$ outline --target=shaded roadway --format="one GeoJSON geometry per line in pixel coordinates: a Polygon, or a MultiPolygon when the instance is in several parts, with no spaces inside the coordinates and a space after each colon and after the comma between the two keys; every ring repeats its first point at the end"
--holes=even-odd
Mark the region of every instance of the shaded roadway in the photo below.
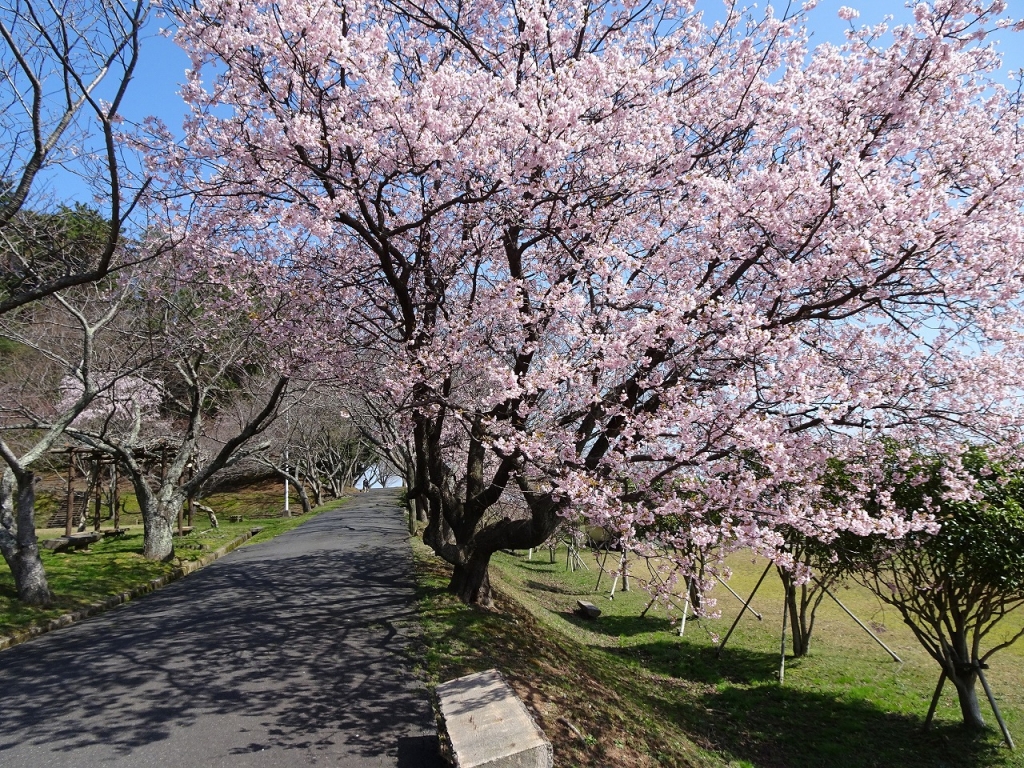
{"type": "Polygon", "coordinates": [[[186,578],[117,609],[0,653],[0,767],[15,768],[114,766],[275,766],[437,768],[437,739],[424,685],[413,676],[410,653],[416,626],[411,559],[403,517],[393,490],[366,492],[339,509],[322,514],[269,541],[240,549],[186,578]]]}

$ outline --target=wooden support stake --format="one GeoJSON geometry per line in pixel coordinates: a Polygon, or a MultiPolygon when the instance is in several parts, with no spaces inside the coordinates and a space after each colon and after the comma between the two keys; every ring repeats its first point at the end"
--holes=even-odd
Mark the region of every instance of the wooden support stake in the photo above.
{"type": "Polygon", "coordinates": [[[65,536],[70,536],[73,531],[74,497],[73,484],[73,457],[74,455],[73,450],[69,450],[68,455],[69,466],[68,467],[68,487],[67,510],[67,517],[65,531],[65,536]]]}
{"type": "Polygon", "coordinates": [[[868,627],[840,601],[819,581],[815,579],[824,592],[834,601],[866,632],[898,663],[903,663],[900,657],[891,649],[868,627]]]}
{"type": "Polygon", "coordinates": [[[690,601],[691,581],[684,579],[685,593],[684,607],[679,630],[679,635],[680,637],[684,636],[687,617],[690,605],[690,601]]]}
{"type": "Polygon", "coordinates": [[[117,465],[115,461],[112,465],[112,508],[113,526],[115,530],[120,530],[120,500],[118,484],[119,479],[117,471],[117,465]]]}
{"type": "Polygon", "coordinates": [[[977,668],[978,677],[981,681],[987,697],[992,708],[993,712],[1002,732],[1005,742],[1011,751],[1015,751],[1015,745],[1004,720],[1002,717],[988,682],[980,665],[977,668]]]}
{"type": "Polygon", "coordinates": [[[627,583],[624,577],[625,572],[626,558],[625,550],[623,550],[622,558],[621,556],[620,563],[613,580],[613,584],[609,595],[609,599],[614,599],[614,595],[617,587],[620,576],[623,576],[623,591],[627,591],[627,583]]]}
{"type": "Polygon", "coordinates": [[[598,563],[599,569],[597,582],[594,589],[594,593],[599,592],[600,585],[606,566],[606,565],[610,550],[605,547],[603,559],[594,558],[600,562],[598,563]]]}
{"type": "Polygon", "coordinates": [[[101,475],[102,468],[96,459],[95,472],[95,486],[94,509],[94,531],[99,531],[101,527],[102,484],[101,475]]]}
{"type": "MultiPolygon", "coordinates": [[[[194,517],[195,503],[193,493],[189,493],[187,504],[187,524],[191,529],[194,525],[194,517]]],[[[188,466],[189,468],[189,482],[193,481],[195,474],[195,468],[191,461],[188,466]]]]}
{"type": "Polygon", "coordinates": [[[947,675],[944,668],[941,674],[930,705],[923,728],[926,732],[930,728],[944,685],[947,675]]]}
{"type": "Polygon", "coordinates": [[[740,614],[741,616],[744,610],[751,612],[756,617],[758,621],[762,621],[763,619],[762,615],[758,612],[749,607],[749,603],[744,603],[743,598],[731,588],[729,584],[720,577],[716,575],[716,579],[738,600],[743,604],[740,614]]]}
{"type": "Polygon", "coordinates": [[[750,595],[731,626],[725,637],[719,645],[716,653],[720,657],[721,653],[743,615],[745,609],[748,609],[750,604],[764,580],[773,566],[773,563],[769,563],[759,579],[750,595]]]}
{"type": "Polygon", "coordinates": [[[789,587],[787,585],[784,591],[783,613],[780,660],[779,679],[780,685],[784,683],[785,667],[786,637],[788,614],[788,606],[789,587]]]}

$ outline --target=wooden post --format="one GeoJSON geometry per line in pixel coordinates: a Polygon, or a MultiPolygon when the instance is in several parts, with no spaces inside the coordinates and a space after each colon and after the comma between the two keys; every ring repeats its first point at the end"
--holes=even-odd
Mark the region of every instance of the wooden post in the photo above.
{"type": "Polygon", "coordinates": [[[113,528],[120,531],[120,501],[118,483],[119,480],[116,461],[111,464],[112,470],[112,484],[113,528]]]}
{"type": "Polygon", "coordinates": [[[74,466],[73,464],[74,450],[69,448],[68,453],[68,487],[67,510],[67,517],[65,531],[65,536],[70,536],[73,532],[74,497],[73,484],[73,474],[74,466]]]}
{"type": "Polygon", "coordinates": [[[996,719],[999,725],[1006,743],[1011,751],[1015,751],[1015,745],[1005,722],[1002,717],[990,687],[985,676],[981,665],[977,665],[977,672],[996,719]]]}
{"type": "Polygon", "coordinates": [[[286,444],[284,451],[284,458],[283,458],[285,477],[284,482],[284,511],[283,516],[286,518],[291,517],[290,509],[289,480],[287,475],[288,471],[288,448],[286,444]]]}
{"type": "MultiPolygon", "coordinates": [[[[187,524],[191,529],[194,525],[194,521],[193,523],[195,504],[193,493],[189,493],[187,500],[187,524]]],[[[189,468],[189,482],[191,482],[195,475],[194,465],[190,462],[188,466],[189,468]]]]}
{"type": "Polygon", "coordinates": [[[101,472],[102,470],[99,458],[94,454],[92,459],[95,463],[95,481],[94,518],[94,531],[99,531],[101,527],[101,515],[102,493],[101,472]]]}
{"type": "Polygon", "coordinates": [[[779,681],[780,685],[784,683],[785,665],[786,637],[788,613],[788,606],[789,588],[787,584],[784,593],[782,631],[779,676],[779,681]]]}

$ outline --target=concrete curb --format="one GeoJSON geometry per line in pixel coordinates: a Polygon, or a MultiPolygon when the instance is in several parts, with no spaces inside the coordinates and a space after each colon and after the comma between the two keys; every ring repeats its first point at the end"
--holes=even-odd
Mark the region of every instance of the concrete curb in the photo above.
{"type": "Polygon", "coordinates": [[[75,611],[61,615],[42,624],[33,625],[6,636],[0,634],[0,651],[28,641],[51,631],[68,626],[76,622],[109,610],[160,588],[208,565],[236,549],[263,530],[255,526],[249,532],[238,537],[217,550],[196,560],[184,562],[166,575],[153,579],[130,590],[114,595],[75,611]]]}

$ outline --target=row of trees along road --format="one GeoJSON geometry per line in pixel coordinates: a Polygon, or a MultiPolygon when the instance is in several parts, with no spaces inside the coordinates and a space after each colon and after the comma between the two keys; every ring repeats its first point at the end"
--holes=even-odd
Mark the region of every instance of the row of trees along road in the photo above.
{"type": "MultiPolygon", "coordinates": [[[[28,1],[6,4],[0,14],[0,104],[0,143],[3,153],[0,169],[0,271],[0,316],[28,306],[59,290],[101,279],[118,266],[118,258],[136,259],[137,254],[121,248],[121,236],[145,186],[125,177],[123,159],[115,137],[117,117],[138,59],[140,33],[147,16],[147,3],[141,1],[118,6],[86,3],[35,4],[28,1]],[[107,207],[91,233],[101,244],[99,248],[71,247],[60,211],[56,216],[36,213],[47,208],[39,198],[40,180],[56,165],[87,178],[107,207]]],[[[0,447],[5,466],[0,485],[0,550],[15,576],[20,599],[33,604],[47,603],[51,597],[39,557],[33,521],[34,489],[31,465],[56,443],[68,419],[56,421],[39,441],[22,451],[7,443],[7,432],[0,447]]]]}
{"type": "Polygon", "coordinates": [[[0,407],[0,456],[5,464],[0,485],[0,550],[12,571],[20,600],[42,606],[52,599],[39,553],[34,522],[36,469],[63,440],[71,439],[111,455],[130,478],[144,518],[146,557],[163,560],[172,556],[171,527],[184,499],[196,493],[216,472],[249,453],[270,447],[250,442],[270,425],[288,396],[289,408],[311,389],[309,377],[319,372],[296,339],[296,313],[313,320],[318,309],[302,296],[292,296],[277,260],[260,265],[256,245],[237,258],[183,260],[169,223],[156,208],[140,147],[119,117],[138,58],[149,5],[71,1],[56,4],[17,2],[0,9],[0,97],[4,106],[0,120],[0,335],[4,352],[0,407]],[[47,197],[48,173],[59,167],[64,174],[79,174],[104,207],[66,206],[47,197]],[[155,444],[169,459],[158,474],[140,457],[155,444]]]}
{"type": "MultiPolygon", "coordinates": [[[[2,12],[5,163],[0,213],[4,252],[2,335],[38,356],[62,397],[5,396],[0,545],[27,602],[44,602],[48,594],[29,519],[33,461],[65,435],[110,453],[127,467],[146,513],[146,555],[169,556],[172,509],[270,423],[298,378],[335,372],[349,414],[378,454],[400,469],[426,522],[425,540],[453,566],[452,590],[467,602],[490,602],[487,565],[494,550],[538,546],[568,513],[605,526],[630,547],[641,531],[655,530],[693,575],[737,547],[751,547],[792,568],[804,542],[834,549],[839,538],[927,545],[938,511],[994,488],[970,462],[945,461],[924,498],[894,479],[920,475],[922,456],[961,456],[965,445],[983,445],[1008,462],[1019,452],[1024,175],[1020,91],[995,82],[1000,60],[987,41],[992,30],[1011,26],[1000,0],[920,3],[907,26],[851,28],[844,45],[809,48],[803,22],[814,7],[744,16],[734,5],[713,25],[687,3],[278,2],[247,4],[199,0],[177,6],[177,40],[194,59],[183,93],[193,111],[181,142],[155,124],[115,136],[118,113],[137,60],[146,5],[16,3],[2,12]],[[102,183],[105,212],[49,207],[31,197],[43,168],[75,166],[102,183]],[[167,480],[157,486],[134,461],[134,448],[162,430],[177,441],[167,480]],[[204,440],[217,446],[187,480],[204,440]],[[845,467],[843,494],[834,493],[835,466],[845,467]]],[[[314,429],[318,404],[280,428],[296,456],[289,480],[333,476],[306,456],[306,446],[343,439],[314,429]]],[[[958,636],[928,641],[959,691],[968,665],[985,661],[958,636]]]]}
{"type": "MultiPolygon", "coordinates": [[[[346,350],[345,370],[360,388],[388,401],[411,452],[412,497],[427,506],[426,541],[454,567],[451,589],[467,602],[490,601],[487,565],[493,551],[543,543],[567,512],[606,526],[627,542],[660,516],[675,522],[665,542],[712,564],[721,552],[748,546],[786,561],[784,530],[828,541],[841,532],[899,537],[929,527],[928,513],[877,494],[886,437],[933,455],[958,455],[966,442],[1020,448],[1020,294],[1024,251],[1020,92],[994,81],[1000,63],[986,36],[1005,22],[1004,3],[957,0],[919,4],[905,27],[852,27],[844,45],[809,48],[802,9],[745,16],[734,5],[713,25],[686,3],[458,2],[279,2],[247,4],[200,0],[180,12],[177,39],[195,63],[183,92],[193,111],[183,143],[166,138],[154,160],[163,186],[195,193],[193,228],[179,235],[195,249],[231,250],[237,231],[255,232],[287,254],[291,278],[335,307],[329,324],[310,326],[329,350],[346,350]],[[826,493],[828,460],[874,465],[842,499],[826,493]]],[[[945,491],[955,496],[972,483],[968,473],[950,472],[945,491]]]]}

